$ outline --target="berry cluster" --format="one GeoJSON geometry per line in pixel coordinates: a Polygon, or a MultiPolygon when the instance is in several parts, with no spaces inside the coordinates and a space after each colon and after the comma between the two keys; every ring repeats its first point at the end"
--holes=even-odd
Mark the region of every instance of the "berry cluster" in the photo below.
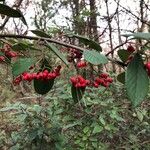
{"type": "Polygon", "coordinates": [[[19,56],[18,55],[16,52],[12,51],[11,47],[9,45],[5,45],[4,48],[0,49],[1,52],[3,52],[5,56],[3,56],[0,56],[0,61],[5,61],[5,57],[6,55],[7,58],[11,58],[19,56]]]}
{"type": "Polygon", "coordinates": [[[91,83],[90,82],[90,81],[85,79],[80,75],[76,75],[78,76],[71,77],[70,80],[74,87],[75,86],[77,88],[84,88],[91,83]]]}
{"type": "Polygon", "coordinates": [[[79,68],[83,68],[87,66],[87,63],[86,62],[82,60],[83,61],[79,61],[77,64],[78,69],[79,68]]]}
{"type": "Polygon", "coordinates": [[[25,72],[20,75],[21,76],[16,77],[14,81],[13,80],[14,85],[18,85],[22,80],[31,82],[31,81],[35,79],[40,80],[46,81],[49,80],[54,79],[60,75],[60,72],[61,66],[58,66],[54,71],[50,72],[47,70],[42,71],[37,73],[33,73],[25,72]]]}
{"type": "Polygon", "coordinates": [[[149,78],[150,76],[150,62],[147,62],[145,65],[145,67],[148,73],[149,78]]]}
{"type": "Polygon", "coordinates": [[[68,58],[68,62],[71,62],[75,59],[81,59],[82,57],[82,53],[78,50],[72,48],[68,48],[68,54],[69,52],[68,56],[67,60],[68,58]]]}
{"type": "Polygon", "coordinates": [[[97,88],[100,86],[98,85],[101,85],[105,87],[109,87],[109,86],[113,81],[113,79],[109,77],[109,75],[105,73],[103,73],[98,76],[100,77],[96,77],[94,81],[93,86],[97,88]]]}
{"type": "Polygon", "coordinates": [[[105,73],[103,73],[98,76],[100,77],[96,77],[93,83],[88,80],[85,79],[80,75],[75,76],[70,78],[71,83],[76,87],[79,88],[83,87],[81,88],[91,85],[96,88],[98,88],[100,85],[105,87],[109,87],[109,86],[113,81],[113,79],[109,77],[109,75],[105,73]]]}

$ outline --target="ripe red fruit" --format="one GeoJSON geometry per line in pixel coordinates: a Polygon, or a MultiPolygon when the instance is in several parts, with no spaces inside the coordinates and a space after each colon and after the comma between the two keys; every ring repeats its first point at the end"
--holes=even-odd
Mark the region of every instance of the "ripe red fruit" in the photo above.
{"type": "Polygon", "coordinates": [[[108,78],[107,77],[106,82],[112,83],[113,81],[113,79],[112,78],[108,78]]]}
{"type": "Polygon", "coordinates": [[[21,76],[16,77],[13,81],[14,86],[15,85],[18,85],[22,80],[21,76]]]}
{"type": "Polygon", "coordinates": [[[145,65],[146,69],[149,70],[150,70],[150,62],[147,62],[145,65]]]}
{"type": "Polygon", "coordinates": [[[74,86],[78,88],[83,88],[90,84],[90,81],[85,79],[80,75],[76,75],[78,76],[71,77],[70,80],[73,85],[74,86]]]}
{"type": "Polygon", "coordinates": [[[85,61],[81,61],[77,63],[77,67],[80,68],[82,68],[87,66],[87,63],[85,61]]]}
{"type": "Polygon", "coordinates": [[[99,84],[96,82],[94,82],[93,85],[96,89],[97,88],[99,87],[99,84]]]}
{"type": "Polygon", "coordinates": [[[133,53],[135,50],[133,46],[129,45],[127,48],[127,50],[128,52],[133,53]]]}
{"type": "Polygon", "coordinates": [[[0,56],[0,62],[1,62],[5,61],[5,57],[4,56],[0,56]]]}
{"type": "Polygon", "coordinates": [[[148,73],[149,78],[150,76],[150,62],[147,62],[145,65],[145,67],[148,73]]]}
{"type": "Polygon", "coordinates": [[[100,74],[100,78],[107,78],[109,75],[105,73],[101,73],[103,74],[100,74]]]}

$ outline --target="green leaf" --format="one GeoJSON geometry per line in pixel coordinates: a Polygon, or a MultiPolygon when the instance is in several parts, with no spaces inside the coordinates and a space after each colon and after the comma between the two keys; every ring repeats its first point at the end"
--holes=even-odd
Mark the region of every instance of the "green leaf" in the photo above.
{"type": "Polygon", "coordinates": [[[102,64],[106,64],[108,61],[107,57],[102,54],[101,54],[98,52],[94,50],[88,51],[90,50],[86,50],[83,52],[84,58],[84,59],[92,64],[97,65],[102,64]]]}
{"type": "Polygon", "coordinates": [[[141,39],[150,40],[150,33],[136,32],[138,33],[129,34],[125,34],[121,36],[129,37],[133,37],[133,39],[141,39]]]}
{"type": "Polygon", "coordinates": [[[71,90],[72,97],[75,103],[77,103],[82,99],[85,89],[86,88],[76,88],[76,87],[72,85],[71,90]]]}
{"type": "Polygon", "coordinates": [[[96,124],[93,130],[93,134],[100,133],[102,130],[103,132],[103,127],[97,124],[97,126],[96,124]]]}
{"type": "Polygon", "coordinates": [[[141,55],[137,53],[134,57],[132,61],[129,64],[127,68],[127,70],[125,76],[126,87],[127,93],[129,98],[133,104],[135,106],[139,105],[144,99],[148,92],[149,86],[149,81],[147,73],[144,67],[143,61],[141,55]]]}
{"type": "Polygon", "coordinates": [[[26,51],[28,47],[28,45],[20,42],[21,43],[16,43],[12,45],[12,49],[16,51],[26,51]]]}
{"type": "Polygon", "coordinates": [[[67,66],[69,65],[67,60],[63,54],[53,45],[48,43],[49,42],[45,42],[47,43],[46,47],[48,47],[53,53],[54,51],[54,54],[60,58],[67,66]]]}
{"type": "Polygon", "coordinates": [[[5,56],[5,54],[4,53],[0,51],[0,56],[5,56]]]}
{"type": "Polygon", "coordinates": [[[120,59],[124,62],[126,62],[127,61],[129,56],[130,56],[131,53],[126,50],[122,49],[119,49],[121,50],[117,50],[119,51],[117,52],[120,59]]]}
{"type": "Polygon", "coordinates": [[[51,36],[40,30],[30,30],[32,33],[38,36],[47,38],[51,38],[51,36]]]}
{"type": "Polygon", "coordinates": [[[37,93],[40,94],[44,95],[45,94],[49,92],[52,88],[54,84],[54,79],[48,80],[49,81],[41,80],[34,79],[34,88],[37,93]]]}
{"type": "Polygon", "coordinates": [[[123,84],[125,84],[125,72],[120,73],[117,77],[117,80],[123,84]]]}
{"type": "Polygon", "coordinates": [[[2,4],[0,4],[0,14],[1,14],[11,17],[15,17],[13,18],[17,17],[15,18],[22,17],[23,17],[21,12],[17,10],[13,9],[10,7],[6,5],[2,4]]]}
{"type": "Polygon", "coordinates": [[[17,76],[21,74],[26,71],[28,71],[30,66],[33,64],[34,64],[35,61],[31,58],[21,58],[19,59],[13,64],[12,69],[12,74],[15,76],[17,76]]]}
{"type": "Polygon", "coordinates": [[[88,47],[97,51],[100,51],[101,53],[102,49],[100,45],[98,45],[100,44],[88,38],[78,35],[70,33],[69,35],[68,33],[68,36],[73,37],[75,37],[79,39],[81,43],[82,42],[84,44],[90,46],[88,47]]]}

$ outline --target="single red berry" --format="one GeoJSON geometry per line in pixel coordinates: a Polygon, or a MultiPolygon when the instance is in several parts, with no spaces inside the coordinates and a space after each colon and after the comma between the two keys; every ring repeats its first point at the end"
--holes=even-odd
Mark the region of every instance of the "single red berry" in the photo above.
{"type": "Polygon", "coordinates": [[[109,83],[108,82],[104,82],[103,85],[103,86],[107,88],[108,86],[109,88],[109,83]]]}
{"type": "Polygon", "coordinates": [[[1,62],[5,61],[5,57],[4,56],[0,56],[0,62],[1,62]]]}
{"type": "Polygon", "coordinates": [[[145,65],[146,69],[149,70],[150,70],[150,62],[147,62],[145,65]]]}
{"type": "Polygon", "coordinates": [[[79,68],[83,68],[87,66],[87,63],[85,61],[81,61],[77,63],[77,67],[79,68]]]}
{"type": "Polygon", "coordinates": [[[106,82],[112,83],[113,81],[113,79],[108,77],[106,80],[106,82]]]}
{"type": "Polygon", "coordinates": [[[105,73],[101,73],[103,74],[100,74],[100,78],[107,78],[109,75],[105,73]]]}
{"type": "Polygon", "coordinates": [[[99,84],[96,82],[94,82],[93,85],[96,89],[97,88],[99,87],[99,84]]]}
{"type": "Polygon", "coordinates": [[[133,53],[135,50],[133,46],[129,45],[127,48],[127,50],[128,52],[133,53]]]}

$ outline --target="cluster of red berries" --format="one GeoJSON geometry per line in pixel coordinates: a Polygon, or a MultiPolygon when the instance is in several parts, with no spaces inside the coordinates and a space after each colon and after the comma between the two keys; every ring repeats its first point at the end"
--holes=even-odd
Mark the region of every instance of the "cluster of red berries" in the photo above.
{"type": "Polygon", "coordinates": [[[87,63],[84,61],[82,60],[78,62],[77,65],[78,68],[83,68],[87,66],[87,63]]]}
{"type": "Polygon", "coordinates": [[[46,81],[49,80],[54,79],[59,76],[60,76],[60,72],[61,66],[58,66],[54,71],[50,72],[47,70],[41,71],[43,72],[33,73],[25,72],[20,75],[17,77],[16,77],[14,81],[13,80],[14,85],[18,85],[22,80],[31,82],[31,81],[35,79],[40,80],[46,81]]]}
{"type": "Polygon", "coordinates": [[[84,88],[91,83],[90,82],[90,81],[85,79],[80,75],[76,75],[78,76],[71,77],[70,80],[74,87],[75,86],[77,88],[84,88]]]}
{"type": "Polygon", "coordinates": [[[147,62],[145,65],[145,67],[148,73],[149,78],[150,76],[150,62],[147,62]]]}
{"type": "Polygon", "coordinates": [[[98,86],[101,85],[105,87],[109,87],[109,86],[113,81],[113,79],[109,77],[109,75],[105,73],[103,73],[98,76],[100,77],[96,77],[93,84],[94,87],[96,88],[100,87],[98,86]]]}
{"type": "Polygon", "coordinates": [[[70,62],[71,62],[75,59],[81,59],[82,58],[82,54],[79,50],[71,48],[68,48],[68,53],[69,53],[67,58],[69,63],[70,62]]]}
{"type": "Polygon", "coordinates": [[[11,47],[9,45],[5,45],[4,48],[0,49],[1,52],[3,52],[5,56],[3,56],[0,56],[0,61],[5,61],[5,57],[6,55],[7,58],[11,58],[19,56],[18,55],[16,52],[12,51],[11,47]]]}
{"type": "Polygon", "coordinates": [[[98,76],[100,77],[96,77],[93,83],[88,80],[85,79],[80,75],[75,76],[70,78],[71,83],[76,87],[78,88],[85,87],[91,85],[96,88],[98,88],[100,85],[105,87],[109,87],[109,86],[113,81],[113,79],[109,77],[109,75],[105,73],[103,73],[98,76]]]}

